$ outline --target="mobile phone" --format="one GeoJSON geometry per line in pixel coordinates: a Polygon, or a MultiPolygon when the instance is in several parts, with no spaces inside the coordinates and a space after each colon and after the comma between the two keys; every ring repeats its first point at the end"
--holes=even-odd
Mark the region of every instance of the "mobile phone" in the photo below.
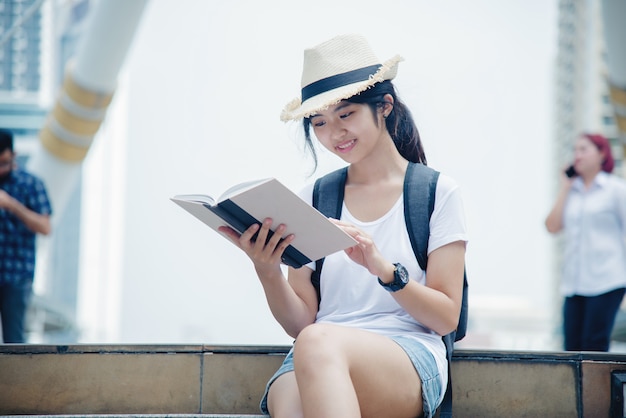
{"type": "Polygon", "coordinates": [[[574,177],[578,175],[574,167],[574,165],[570,165],[565,171],[566,176],[569,178],[570,178],[574,177]]]}

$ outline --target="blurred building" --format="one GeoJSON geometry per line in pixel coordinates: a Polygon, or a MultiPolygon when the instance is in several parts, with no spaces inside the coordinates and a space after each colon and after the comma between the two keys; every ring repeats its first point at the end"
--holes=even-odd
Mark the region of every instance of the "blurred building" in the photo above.
{"type": "MultiPolygon", "coordinates": [[[[616,44],[623,48],[626,38],[626,30],[607,30],[606,14],[609,7],[613,8],[616,3],[611,0],[560,0],[558,15],[558,44],[554,94],[555,98],[554,167],[555,172],[560,170],[573,160],[573,142],[582,131],[601,133],[610,139],[616,161],[615,173],[624,177],[624,143],[616,119],[616,106],[611,97],[611,78],[615,75],[610,73],[609,58],[623,53],[607,46],[616,44]]],[[[553,277],[560,278],[561,253],[561,241],[557,239],[553,277]]],[[[626,320],[616,326],[616,332],[626,333],[626,320]]],[[[561,300],[555,302],[555,316],[560,317],[561,300]]],[[[554,188],[558,187],[556,174],[554,188]]],[[[624,11],[623,5],[620,11],[624,11]]]]}
{"type": "Polygon", "coordinates": [[[610,138],[614,146],[614,153],[617,158],[616,169],[621,172],[622,152],[609,91],[608,76],[607,53],[602,16],[602,0],[560,0],[559,5],[558,40],[558,51],[556,67],[555,94],[555,122],[556,166],[561,167],[572,159],[573,142],[581,131],[594,131],[599,132],[610,138]]]}
{"type": "MultiPolygon", "coordinates": [[[[38,143],[38,135],[52,106],[54,97],[61,82],[66,61],[72,55],[90,4],[89,0],[66,1],[62,0],[0,0],[0,126],[10,129],[15,133],[15,145],[19,164],[24,168],[38,143]]],[[[63,213],[54,213],[59,217],[51,237],[39,238],[37,268],[35,280],[35,294],[28,318],[28,341],[52,343],[73,342],[77,340],[77,332],[75,324],[77,298],[80,210],[81,203],[80,186],[76,188],[63,213]]]]}

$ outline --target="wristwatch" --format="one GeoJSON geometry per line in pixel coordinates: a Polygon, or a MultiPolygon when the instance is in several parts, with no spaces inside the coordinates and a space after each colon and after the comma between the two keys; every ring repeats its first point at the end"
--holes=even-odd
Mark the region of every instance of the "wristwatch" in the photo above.
{"type": "Polygon", "coordinates": [[[405,267],[398,263],[394,263],[395,268],[394,271],[394,279],[392,282],[388,283],[383,282],[379,277],[378,280],[381,286],[390,292],[395,292],[404,288],[409,281],[409,277],[408,272],[405,267]]]}

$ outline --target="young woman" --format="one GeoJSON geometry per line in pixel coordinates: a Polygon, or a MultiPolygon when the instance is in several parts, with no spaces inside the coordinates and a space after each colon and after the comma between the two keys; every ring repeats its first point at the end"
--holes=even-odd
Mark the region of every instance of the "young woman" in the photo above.
{"type": "Polygon", "coordinates": [[[554,205],[545,221],[546,228],[551,233],[564,232],[564,250],[561,291],[564,297],[563,314],[564,349],[570,351],[608,351],[614,322],[626,288],[626,248],[624,240],[626,236],[626,181],[611,174],[614,164],[609,141],[601,135],[583,134],[575,142],[572,178],[562,173],[561,186],[554,205]]]}
{"type": "MultiPolygon", "coordinates": [[[[260,409],[274,417],[431,417],[441,401],[447,384],[446,352],[441,336],[453,331],[458,323],[462,294],[466,233],[461,197],[455,182],[443,174],[439,176],[434,210],[430,223],[428,272],[420,270],[411,246],[405,224],[402,198],[404,177],[409,161],[422,163],[426,161],[417,129],[409,111],[399,99],[390,80],[394,78],[401,58],[397,56],[381,64],[364,38],[355,34],[337,37],[305,51],[301,97],[288,104],[281,116],[283,121],[302,120],[309,148],[314,152],[310,132],[327,149],[349,164],[342,214],[337,224],[357,240],[358,245],[327,257],[321,275],[321,300],[320,304],[310,279],[316,263],[297,269],[289,268],[287,281],[280,268],[281,254],[294,237],[284,235],[285,227],[266,219],[261,227],[252,227],[241,235],[227,228],[222,229],[252,260],[274,317],[296,341],[281,367],[269,381],[260,409]],[[277,233],[265,244],[268,231],[274,227],[277,233]],[[408,281],[399,280],[404,273],[408,274],[408,281]],[[392,291],[388,285],[398,284],[392,291]],[[258,239],[250,240],[258,232],[258,239]]],[[[313,190],[311,185],[303,190],[302,197],[311,203],[313,190]]]]}

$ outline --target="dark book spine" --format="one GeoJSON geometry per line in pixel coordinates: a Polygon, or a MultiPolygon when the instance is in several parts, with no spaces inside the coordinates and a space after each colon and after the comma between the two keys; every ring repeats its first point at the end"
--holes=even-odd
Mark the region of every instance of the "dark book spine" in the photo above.
{"type": "MultiPolygon", "coordinates": [[[[256,224],[260,225],[262,223],[229,199],[212,206],[205,204],[204,206],[220,217],[234,229],[241,233],[248,229],[251,225],[256,224]]],[[[282,260],[285,264],[294,268],[298,268],[313,261],[311,260],[290,244],[283,253],[282,260]]],[[[270,231],[267,239],[271,238],[274,232],[270,231]]],[[[258,236],[255,233],[253,240],[258,236]]]]}

